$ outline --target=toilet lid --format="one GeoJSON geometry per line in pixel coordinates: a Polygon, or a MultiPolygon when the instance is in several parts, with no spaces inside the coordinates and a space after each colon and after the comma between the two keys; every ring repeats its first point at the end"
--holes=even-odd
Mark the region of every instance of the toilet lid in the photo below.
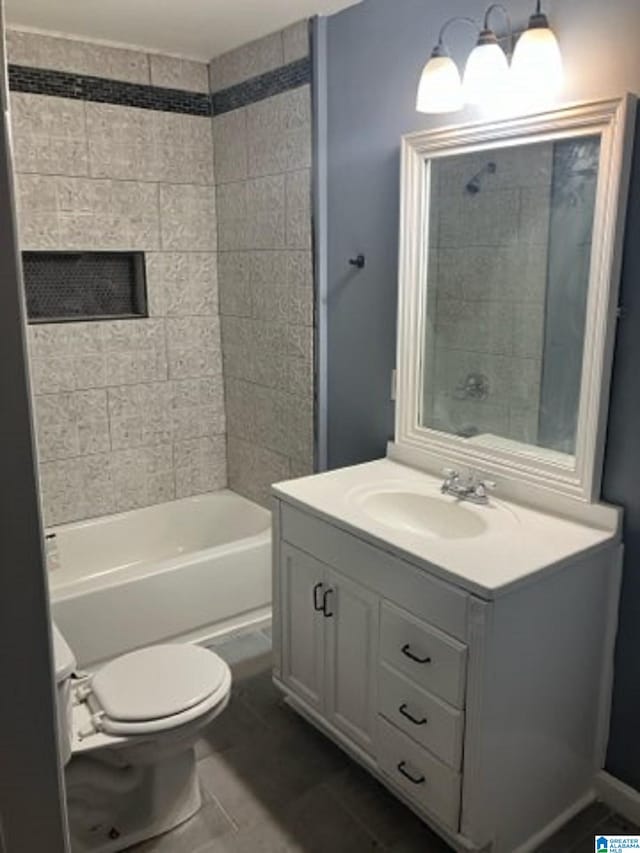
{"type": "Polygon", "coordinates": [[[201,704],[220,688],[226,676],[227,668],[225,663],[212,651],[196,645],[155,645],[154,646],[129,653],[107,664],[93,677],[91,685],[93,693],[105,714],[111,719],[126,722],[138,722],[158,719],[175,715],[201,704]]]}

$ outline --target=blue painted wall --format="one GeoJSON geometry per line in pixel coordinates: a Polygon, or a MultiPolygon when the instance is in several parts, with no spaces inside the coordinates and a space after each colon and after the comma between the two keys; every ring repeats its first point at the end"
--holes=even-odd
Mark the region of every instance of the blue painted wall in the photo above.
{"type": "MultiPolygon", "coordinates": [[[[386,441],[393,436],[393,406],[390,399],[390,376],[395,363],[399,173],[399,139],[403,133],[452,121],[419,116],[414,109],[418,76],[444,20],[456,14],[480,18],[487,3],[479,0],[367,0],[327,20],[326,86],[328,135],[327,344],[328,393],[326,403],[329,468],[384,456],[386,441]],[[363,271],[353,271],[347,260],[362,251],[368,263],[363,271]]],[[[626,556],[608,768],[626,782],[640,789],[640,656],[640,577],[635,567],[640,560],[640,387],[636,377],[640,360],[640,264],[640,165],[636,160],[625,257],[623,295],[626,312],[618,337],[605,478],[605,498],[626,506],[626,556]]],[[[545,4],[562,45],[567,71],[566,101],[583,100],[640,90],[640,58],[636,35],[640,30],[640,4],[635,0],[618,0],[604,5],[597,0],[550,0],[545,4]]],[[[472,47],[472,34],[464,27],[452,32],[450,48],[459,62],[472,47]]],[[[513,0],[508,4],[516,25],[524,25],[534,0],[513,0]]],[[[478,113],[457,115],[456,122],[479,118],[478,113]]]]}

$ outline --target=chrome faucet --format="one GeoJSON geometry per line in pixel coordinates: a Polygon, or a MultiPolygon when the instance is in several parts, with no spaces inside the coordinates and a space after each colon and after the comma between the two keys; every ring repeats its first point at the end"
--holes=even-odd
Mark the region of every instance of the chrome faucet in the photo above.
{"type": "Polygon", "coordinates": [[[446,478],[443,483],[441,489],[441,493],[455,497],[462,501],[467,500],[475,504],[486,505],[489,501],[488,492],[494,489],[496,484],[492,481],[480,480],[475,472],[469,471],[462,473],[452,469],[445,469],[443,472],[446,478]]]}

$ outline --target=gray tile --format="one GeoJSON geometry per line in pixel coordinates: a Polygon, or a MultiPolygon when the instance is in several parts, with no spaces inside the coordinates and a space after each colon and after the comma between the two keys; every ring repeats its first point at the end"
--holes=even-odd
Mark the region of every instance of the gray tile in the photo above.
{"type": "Polygon", "coordinates": [[[284,65],[284,55],[282,35],[278,32],[233,50],[213,60],[210,67],[211,90],[216,92],[284,65]]]}
{"type": "Polygon", "coordinates": [[[44,522],[46,526],[64,523],[82,517],[83,511],[82,476],[78,465],[67,461],[56,461],[54,462],[41,462],[39,466],[39,475],[44,513],[44,522]]]}
{"type": "Polygon", "coordinates": [[[260,631],[254,631],[231,637],[223,641],[212,644],[211,648],[231,666],[234,678],[244,678],[263,671],[270,666],[272,659],[272,649],[270,640],[260,631]]]}
{"type": "Polygon", "coordinates": [[[382,850],[382,844],[373,837],[368,828],[353,818],[331,794],[325,786],[320,785],[302,796],[291,806],[285,817],[285,824],[293,837],[300,845],[300,849],[312,853],[364,853],[382,850]]]}
{"type": "Polygon", "coordinates": [[[265,735],[266,727],[264,722],[239,698],[236,684],[234,684],[231,699],[225,711],[203,730],[196,746],[196,756],[200,760],[217,753],[222,753],[230,749],[246,746],[249,741],[258,741],[265,735]]]}
{"type": "Polygon", "coordinates": [[[9,29],[7,35],[9,62],[34,67],[95,76],[135,83],[146,84],[150,82],[148,54],[134,50],[107,46],[90,42],[9,29]]]}
{"type": "Polygon", "coordinates": [[[149,55],[151,81],[152,85],[195,92],[209,93],[209,86],[208,67],[206,63],[198,62],[176,57],[157,54],[149,55]]]}
{"type": "Polygon", "coordinates": [[[166,322],[169,374],[172,379],[200,378],[222,374],[222,357],[219,319],[214,316],[192,317],[167,318],[166,322]]]}
{"type": "Polygon", "coordinates": [[[268,449],[234,437],[230,432],[228,438],[228,458],[230,487],[241,494],[269,508],[271,500],[271,485],[289,478],[289,461],[288,457],[268,449]]]}
{"type": "Polygon", "coordinates": [[[227,487],[227,470],[225,436],[221,435],[176,441],[174,445],[176,494],[178,498],[215,491],[227,487]]]}
{"type": "Polygon", "coordinates": [[[282,31],[284,54],[284,62],[287,64],[303,58],[309,55],[309,23],[306,18],[282,31]]]}
{"type": "Polygon", "coordinates": [[[43,461],[69,458],[90,453],[98,453],[109,449],[109,433],[106,404],[106,392],[102,390],[90,390],[40,396],[35,399],[39,458],[43,461]]]}
{"type": "Polygon", "coordinates": [[[311,457],[304,459],[296,459],[294,458],[290,459],[290,478],[294,479],[311,475],[314,473],[314,460],[312,455],[311,457]]]}
{"type": "Polygon", "coordinates": [[[249,270],[250,262],[250,252],[221,252],[218,256],[219,302],[221,315],[250,317],[252,313],[252,294],[249,270]]]}
{"type": "MultiPolygon", "coordinates": [[[[385,846],[395,850],[395,845],[413,835],[426,841],[429,837],[436,839],[418,818],[369,774],[357,765],[350,763],[346,769],[329,780],[326,785],[334,799],[363,825],[385,846]]],[[[431,849],[425,846],[424,850],[431,849]]]]}
{"type": "Polygon", "coordinates": [[[150,250],[159,248],[158,188],[155,184],[133,181],[91,180],[79,178],[53,178],[53,187],[57,199],[60,247],[66,249],[81,249],[150,250]]]}
{"type": "Polygon", "coordinates": [[[294,171],[311,167],[311,121],[310,88],[306,86],[273,97],[247,107],[248,170],[251,176],[267,175],[294,171]]]}
{"type": "Polygon", "coordinates": [[[215,181],[219,184],[235,181],[246,180],[248,176],[246,110],[242,108],[213,118],[213,141],[214,147],[215,181]]]}
{"type": "Polygon", "coordinates": [[[207,796],[199,812],[188,821],[170,832],[130,848],[131,853],[175,853],[203,853],[210,848],[212,842],[234,832],[235,828],[214,798],[207,796]]]}
{"type": "Polygon", "coordinates": [[[287,248],[292,249],[310,250],[312,245],[311,222],[310,215],[307,209],[287,209],[286,228],[286,242],[287,248]]]}
{"type": "Polygon", "coordinates": [[[217,259],[214,252],[162,252],[164,253],[146,253],[147,289],[150,315],[155,317],[168,316],[179,316],[210,315],[217,314],[218,306],[218,282],[217,259]]]}
{"type": "Polygon", "coordinates": [[[439,247],[485,246],[511,246],[519,242],[520,189],[506,189],[504,190],[486,190],[475,195],[458,193],[445,196],[440,202],[439,229],[439,247]]]}
{"type": "Polygon", "coordinates": [[[311,200],[311,175],[310,170],[306,169],[296,171],[286,174],[286,203],[288,209],[300,209],[310,212],[311,200]]]}
{"type": "Polygon", "coordinates": [[[434,833],[426,825],[422,825],[415,828],[402,836],[386,848],[387,853],[454,853],[453,849],[441,838],[434,833]]]}
{"type": "Polygon", "coordinates": [[[35,173],[43,175],[60,175],[83,176],[88,174],[88,157],[84,102],[67,99],[13,92],[10,100],[15,162],[16,171],[20,173],[35,173]]]}
{"type": "Polygon", "coordinates": [[[259,750],[254,743],[211,756],[198,763],[203,785],[218,799],[223,808],[239,828],[254,826],[259,822],[272,820],[274,815],[280,814],[304,793],[339,771],[347,760],[340,750],[305,724],[299,729],[292,727],[268,733],[262,740],[259,750]]]}
{"type": "Polygon", "coordinates": [[[214,192],[212,187],[167,184],[160,187],[161,235],[162,249],[169,251],[215,251],[217,239],[216,234],[216,212],[214,192]]]}

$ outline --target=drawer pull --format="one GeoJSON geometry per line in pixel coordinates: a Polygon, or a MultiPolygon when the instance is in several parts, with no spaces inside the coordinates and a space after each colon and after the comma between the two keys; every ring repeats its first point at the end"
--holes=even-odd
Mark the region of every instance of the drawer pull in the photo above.
{"type": "Polygon", "coordinates": [[[426,780],[425,776],[415,777],[407,771],[406,766],[406,762],[402,760],[397,766],[399,773],[409,780],[412,784],[417,785],[423,784],[426,780]]]}
{"type": "Polygon", "coordinates": [[[314,610],[319,612],[323,612],[323,605],[318,603],[318,593],[322,591],[324,585],[321,581],[314,586],[313,591],[313,602],[314,610]]]}
{"type": "Polygon", "coordinates": [[[431,657],[420,658],[411,651],[410,643],[409,645],[408,643],[403,646],[401,651],[406,657],[415,662],[421,664],[426,664],[431,663],[431,657]]]}
{"type": "Polygon", "coordinates": [[[334,612],[329,610],[328,599],[329,595],[333,595],[334,591],[331,587],[324,592],[322,609],[325,617],[330,618],[334,616],[334,612]]]}
{"type": "Polygon", "coordinates": [[[403,703],[399,708],[399,713],[409,720],[413,725],[419,726],[426,725],[428,721],[426,717],[421,718],[423,719],[418,719],[412,715],[409,711],[406,703],[403,703]]]}

